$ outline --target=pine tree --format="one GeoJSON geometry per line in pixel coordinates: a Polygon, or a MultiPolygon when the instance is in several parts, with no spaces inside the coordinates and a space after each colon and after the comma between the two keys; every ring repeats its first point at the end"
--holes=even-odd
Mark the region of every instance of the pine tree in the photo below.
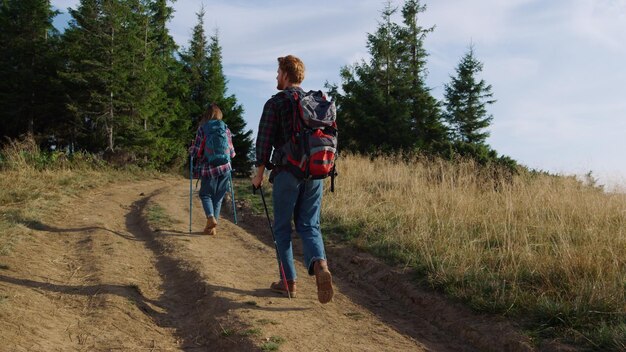
{"type": "Polygon", "coordinates": [[[52,10],[48,0],[5,0],[0,3],[0,104],[2,108],[0,112],[0,136],[16,137],[23,133],[52,135],[61,123],[57,118],[64,112],[62,103],[58,98],[61,88],[56,72],[61,65],[58,49],[58,34],[52,25],[52,21],[57,12],[52,10]]]}
{"type": "Polygon", "coordinates": [[[129,152],[142,163],[160,167],[172,163],[183,156],[186,145],[188,124],[180,101],[185,90],[176,85],[180,70],[174,57],[176,48],[165,26],[172,13],[166,1],[134,0],[113,0],[104,2],[95,0],[82,0],[76,10],[69,10],[73,18],[64,34],[64,46],[67,62],[64,77],[66,82],[74,130],[79,148],[94,151],[106,150],[110,152],[122,151],[129,152]]]}
{"type": "Polygon", "coordinates": [[[189,45],[189,48],[181,53],[181,58],[183,62],[190,92],[190,100],[188,109],[192,123],[192,128],[194,133],[201,115],[211,101],[209,95],[208,65],[208,43],[204,29],[204,18],[205,12],[203,6],[197,15],[198,21],[193,30],[192,38],[189,45]]]}
{"type": "Polygon", "coordinates": [[[132,92],[129,88],[129,79],[132,74],[132,65],[135,52],[129,50],[132,33],[126,30],[127,26],[134,29],[128,4],[117,0],[103,2],[96,0],[82,0],[76,10],[70,10],[73,19],[69,22],[69,27],[64,34],[64,46],[67,62],[64,74],[68,87],[69,107],[73,114],[73,120],[76,127],[79,147],[95,151],[103,149],[113,152],[118,141],[128,145],[127,137],[120,133],[133,125],[131,99],[132,92]]]}
{"type": "Polygon", "coordinates": [[[363,62],[342,68],[341,73],[343,94],[339,94],[339,87],[328,85],[329,93],[337,103],[341,137],[342,148],[365,153],[413,148],[415,138],[412,133],[410,107],[403,98],[404,83],[403,73],[399,64],[403,44],[398,40],[399,26],[391,20],[397,10],[388,3],[382,13],[382,20],[374,34],[369,34],[367,46],[371,57],[369,62],[363,62]]]}
{"type": "Polygon", "coordinates": [[[227,88],[227,82],[223,73],[222,54],[222,50],[219,41],[219,31],[216,29],[213,35],[209,39],[208,50],[206,79],[208,83],[207,97],[208,101],[217,103],[226,96],[227,88]]]}
{"type": "Polygon", "coordinates": [[[224,75],[223,70],[221,48],[219,41],[218,31],[216,30],[214,34],[210,39],[209,50],[207,78],[209,82],[209,88],[208,93],[209,101],[214,102],[219,106],[223,113],[223,120],[228,125],[230,130],[233,135],[233,145],[237,154],[233,160],[232,165],[237,175],[242,176],[248,176],[252,168],[252,161],[249,157],[253,147],[252,136],[252,130],[245,131],[246,125],[243,115],[243,107],[237,103],[237,98],[233,95],[227,96],[227,81],[224,75]]]}
{"type": "MultiPolygon", "coordinates": [[[[173,18],[173,8],[168,5],[168,0],[157,0],[150,2],[149,6],[152,14],[150,21],[151,30],[149,34],[150,40],[156,44],[155,55],[159,58],[161,62],[171,63],[172,61],[176,61],[175,57],[173,56],[178,48],[176,44],[171,36],[167,27],[167,23],[173,18]]],[[[170,0],[173,2],[176,0],[170,0]]]]}
{"type": "Polygon", "coordinates": [[[451,82],[445,85],[444,104],[446,108],[445,118],[451,127],[453,140],[474,145],[485,145],[489,132],[485,131],[493,119],[492,115],[487,115],[487,105],[495,103],[491,90],[492,86],[476,76],[483,70],[483,64],[476,59],[472,45],[460,61],[456,69],[456,76],[451,76],[451,82]]]}
{"type": "Polygon", "coordinates": [[[405,2],[402,12],[404,26],[400,29],[399,38],[403,46],[401,52],[399,65],[404,77],[403,97],[410,106],[412,125],[418,149],[433,153],[438,153],[446,143],[446,129],[441,120],[440,104],[432,95],[425,82],[427,73],[426,66],[428,54],[424,48],[424,41],[427,34],[433,31],[435,27],[423,28],[418,23],[418,15],[426,11],[426,5],[422,5],[419,0],[410,0],[405,2]]]}
{"type": "Polygon", "coordinates": [[[150,38],[151,29],[150,22],[151,14],[145,0],[127,0],[123,3],[128,7],[127,19],[124,23],[123,33],[124,37],[123,46],[125,53],[130,60],[124,68],[128,72],[127,84],[123,92],[124,109],[119,111],[129,117],[124,120],[124,129],[118,132],[118,146],[133,151],[135,155],[147,161],[149,152],[154,149],[156,142],[153,131],[157,128],[159,123],[158,118],[162,109],[165,96],[162,88],[163,84],[163,73],[159,69],[154,52],[156,45],[150,38]]]}
{"type": "Polygon", "coordinates": [[[246,124],[243,118],[243,108],[238,102],[234,95],[227,96],[227,81],[223,72],[222,57],[222,51],[219,41],[218,31],[207,40],[204,30],[204,8],[198,14],[198,23],[194,28],[192,38],[188,49],[181,55],[185,66],[191,94],[191,101],[189,109],[193,123],[192,128],[194,133],[197,126],[197,122],[202,112],[206,110],[211,103],[216,103],[223,112],[223,119],[233,134],[233,144],[237,154],[233,161],[233,167],[239,175],[245,176],[249,175],[252,165],[249,155],[252,148],[252,130],[245,131],[246,124]]]}
{"type": "Polygon", "coordinates": [[[160,106],[155,127],[153,131],[157,140],[157,146],[153,149],[150,158],[162,167],[175,167],[186,159],[186,149],[191,138],[191,123],[187,109],[187,103],[189,91],[183,70],[184,66],[177,58],[178,48],[167,28],[167,23],[172,19],[173,9],[169,6],[167,0],[157,0],[150,3],[151,16],[150,23],[149,40],[153,43],[156,77],[165,95],[161,102],[156,102],[160,106]]]}
{"type": "Polygon", "coordinates": [[[328,85],[330,94],[336,102],[340,116],[339,125],[342,135],[341,144],[343,148],[368,153],[379,151],[393,151],[418,149],[435,153],[445,144],[446,134],[441,119],[438,101],[430,94],[430,90],[425,83],[426,71],[425,67],[427,54],[423,47],[424,38],[432,29],[424,29],[417,25],[417,15],[426,9],[417,1],[407,1],[402,10],[404,25],[397,24],[391,19],[398,10],[387,3],[382,13],[382,19],[375,33],[368,35],[367,47],[371,57],[369,61],[342,68],[341,73],[343,93],[339,93],[339,86],[328,85]]]}
{"type": "Polygon", "coordinates": [[[126,28],[128,35],[128,52],[132,53],[131,71],[128,88],[130,107],[128,114],[132,123],[126,128],[121,136],[125,137],[123,147],[145,163],[158,168],[168,168],[180,163],[186,149],[188,124],[188,120],[180,102],[183,98],[182,91],[176,86],[176,82],[180,82],[178,64],[175,59],[176,46],[167,29],[166,24],[171,17],[172,9],[163,1],[130,1],[131,19],[126,28]]]}

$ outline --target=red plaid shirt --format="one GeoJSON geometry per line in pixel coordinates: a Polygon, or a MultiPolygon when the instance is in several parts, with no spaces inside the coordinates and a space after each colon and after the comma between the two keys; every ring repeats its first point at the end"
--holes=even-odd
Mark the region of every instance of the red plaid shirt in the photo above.
{"type": "MultiPolygon", "coordinates": [[[[205,136],[203,129],[199,128],[197,131],[195,141],[189,149],[189,154],[194,157],[194,178],[204,177],[213,178],[223,175],[232,170],[232,167],[230,162],[226,164],[218,166],[210,166],[204,156],[204,152],[201,148],[203,147],[202,143],[204,142],[205,136]]],[[[232,135],[230,130],[226,127],[226,133],[230,150],[231,161],[236,155],[232,142],[232,135]]]]}
{"type": "MultiPolygon", "coordinates": [[[[296,91],[303,95],[303,89],[299,87],[291,87],[271,97],[266,103],[260,120],[256,142],[256,157],[255,166],[265,165],[266,167],[270,166],[270,161],[273,150],[281,148],[289,139],[292,133],[291,121],[292,119],[292,104],[286,94],[292,94],[296,91]]],[[[275,171],[280,171],[279,165],[271,165],[275,167],[275,171]]]]}

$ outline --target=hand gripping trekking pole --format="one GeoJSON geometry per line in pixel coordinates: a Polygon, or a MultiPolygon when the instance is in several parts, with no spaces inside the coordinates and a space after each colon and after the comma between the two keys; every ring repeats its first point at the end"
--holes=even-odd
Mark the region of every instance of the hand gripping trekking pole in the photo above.
{"type": "Polygon", "coordinates": [[[234,190],[232,178],[232,170],[230,174],[229,173],[230,185],[230,190],[232,201],[232,206],[234,217],[234,223],[237,224],[237,218],[236,207],[234,190]]]}
{"type": "Polygon", "coordinates": [[[270,219],[269,214],[264,195],[262,187],[255,188],[253,184],[253,193],[256,194],[256,189],[260,190],[260,192],[264,207],[268,221],[272,236],[275,248],[277,261],[278,261],[279,269],[285,289],[288,294],[289,299],[291,299],[290,293],[284,269],[281,258],[279,253],[275,236],[271,220],[270,219]]]}
{"type": "Polygon", "coordinates": [[[193,182],[193,156],[190,156],[190,177],[189,175],[190,181],[190,195],[189,200],[190,204],[189,217],[189,233],[193,232],[192,231],[192,208],[193,182]]]}

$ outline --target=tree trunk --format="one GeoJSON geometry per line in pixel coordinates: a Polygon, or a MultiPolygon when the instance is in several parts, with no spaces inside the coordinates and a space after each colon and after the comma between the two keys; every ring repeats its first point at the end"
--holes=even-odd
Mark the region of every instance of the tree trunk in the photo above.
{"type": "MultiPolygon", "coordinates": [[[[34,84],[35,86],[34,78],[31,82],[31,93],[29,110],[28,119],[28,132],[30,135],[34,135],[34,117],[35,95],[35,91],[34,84]]],[[[34,77],[35,73],[35,53],[33,53],[33,55],[31,59],[31,68],[32,76],[34,77]]]]}
{"type": "MultiPolygon", "coordinates": [[[[106,124],[106,128],[108,143],[107,149],[113,152],[114,150],[113,127],[114,117],[114,113],[113,98],[114,94],[112,90],[110,91],[109,114],[109,123],[106,124]]],[[[114,48],[114,42],[115,30],[112,25],[111,30],[111,66],[110,68],[112,73],[114,70],[113,66],[114,48]]],[[[111,84],[112,86],[112,81],[111,84]]]]}
{"type": "Polygon", "coordinates": [[[109,126],[107,123],[106,129],[108,142],[108,145],[106,149],[111,151],[112,152],[114,151],[114,147],[113,130],[113,126],[109,126]]]}
{"type": "Polygon", "coordinates": [[[114,109],[113,106],[113,91],[112,93],[111,91],[110,96],[109,117],[111,124],[106,123],[106,128],[108,140],[108,145],[107,149],[111,150],[109,151],[114,151],[113,134],[114,109]]]}
{"type": "MultiPolygon", "coordinates": [[[[145,27],[144,46],[144,60],[143,64],[144,68],[144,74],[147,70],[146,63],[148,59],[148,35],[149,19],[147,16],[146,21],[145,27]]],[[[144,131],[147,131],[148,124],[147,121],[147,117],[144,117],[144,131]]]]}

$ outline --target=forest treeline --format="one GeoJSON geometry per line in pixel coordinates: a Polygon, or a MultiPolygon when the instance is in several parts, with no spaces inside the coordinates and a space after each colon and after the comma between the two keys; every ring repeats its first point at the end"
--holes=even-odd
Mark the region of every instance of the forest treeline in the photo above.
{"type": "MultiPolygon", "coordinates": [[[[179,48],[166,28],[173,15],[172,0],[81,0],[75,9],[69,9],[70,21],[62,34],[52,24],[57,13],[48,0],[0,0],[0,111],[2,144],[26,134],[33,135],[43,149],[96,153],[163,170],[178,168],[185,163],[187,148],[196,130],[199,116],[209,104],[216,103],[223,109],[225,121],[234,135],[233,141],[238,155],[233,162],[240,174],[247,175],[252,165],[253,142],[252,134],[243,117],[244,109],[234,94],[229,94],[223,69],[222,52],[218,30],[208,34],[204,30],[204,10],[200,9],[191,38],[185,47],[179,48]]],[[[435,99],[426,83],[428,53],[424,45],[425,37],[435,29],[420,26],[419,15],[427,9],[419,0],[406,0],[399,8],[389,2],[384,6],[377,30],[367,35],[369,59],[341,68],[341,83],[327,83],[326,88],[337,105],[341,150],[368,154],[391,153],[417,153],[453,159],[459,156],[472,158],[482,163],[499,163],[515,168],[513,159],[500,155],[487,144],[488,128],[493,118],[486,109],[494,103],[492,87],[479,77],[482,67],[471,44],[445,86],[443,100],[435,99]]]]}
{"type": "Polygon", "coordinates": [[[428,52],[425,46],[425,39],[435,28],[422,26],[418,18],[427,8],[418,0],[406,0],[400,8],[388,2],[382,11],[376,31],[367,36],[368,59],[342,68],[340,73],[341,84],[327,84],[328,91],[337,103],[342,147],[356,152],[370,154],[382,154],[417,151],[421,154],[452,159],[460,157],[473,159],[482,164],[498,164],[513,170],[517,167],[516,162],[507,156],[501,156],[487,144],[488,132],[493,117],[487,110],[488,106],[496,102],[493,98],[492,86],[479,77],[484,65],[476,57],[473,44],[469,45],[448,82],[444,84],[443,100],[436,99],[426,81],[428,52]]]}
{"type": "Polygon", "coordinates": [[[210,103],[217,103],[223,111],[225,120],[233,134],[233,143],[239,155],[233,160],[235,169],[246,175],[251,166],[248,156],[252,149],[252,131],[248,129],[243,118],[243,108],[235,96],[228,94],[222,61],[222,51],[217,31],[208,36],[204,28],[204,10],[199,10],[197,23],[187,47],[179,49],[166,26],[173,16],[173,9],[167,0],[117,0],[107,1],[83,0],[73,9],[68,9],[72,19],[62,34],[51,24],[57,13],[46,0],[3,0],[0,4],[0,41],[2,49],[0,60],[0,91],[1,117],[0,136],[15,138],[25,134],[33,135],[42,147],[72,152],[85,151],[161,169],[177,168],[185,162],[187,148],[193,138],[200,115],[210,103]]]}

